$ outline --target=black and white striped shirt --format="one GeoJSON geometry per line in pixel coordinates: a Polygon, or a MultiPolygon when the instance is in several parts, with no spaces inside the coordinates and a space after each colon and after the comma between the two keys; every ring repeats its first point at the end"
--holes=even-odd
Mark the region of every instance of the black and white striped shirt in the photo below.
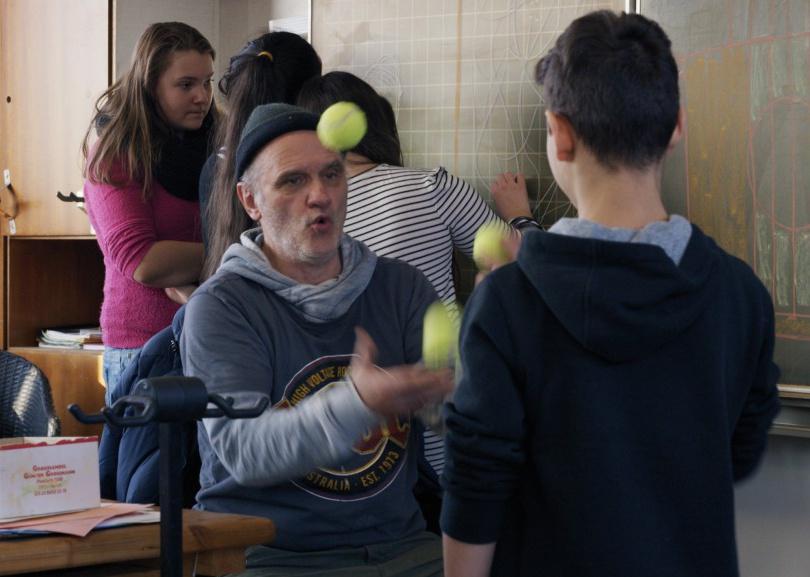
{"type": "Polygon", "coordinates": [[[378,255],[400,259],[420,269],[427,277],[444,303],[455,302],[452,268],[453,248],[471,256],[475,232],[483,224],[498,218],[481,196],[465,181],[448,173],[444,168],[428,169],[415,169],[381,164],[349,179],[348,203],[344,231],[351,236],[362,241],[378,255]]]}

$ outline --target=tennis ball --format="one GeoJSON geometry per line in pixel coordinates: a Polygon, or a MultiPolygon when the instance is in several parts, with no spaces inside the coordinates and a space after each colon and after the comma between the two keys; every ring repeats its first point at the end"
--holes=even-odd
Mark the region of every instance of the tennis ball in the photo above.
{"type": "Polygon", "coordinates": [[[457,354],[459,330],[457,320],[451,315],[449,307],[437,300],[427,308],[423,322],[423,362],[428,368],[435,369],[451,366],[455,363],[457,354]]]}
{"type": "Polygon", "coordinates": [[[337,152],[347,151],[355,147],[363,138],[367,129],[367,121],[364,113],[355,103],[342,101],[331,105],[323,112],[317,126],[317,134],[324,147],[337,152]]]}
{"type": "Polygon", "coordinates": [[[486,223],[479,228],[474,239],[473,250],[473,258],[479,269],[484,272],[490,270],[493,265],[501,265],[508,262],[512,259],[502,244],[508,233],[503,226],[496,223],[486,223]]]}

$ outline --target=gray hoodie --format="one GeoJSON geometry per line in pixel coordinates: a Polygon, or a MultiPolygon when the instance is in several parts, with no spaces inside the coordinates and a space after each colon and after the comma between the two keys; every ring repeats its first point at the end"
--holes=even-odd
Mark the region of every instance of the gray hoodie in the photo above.
{"type": "Polygon", "coordinates": [[[206,419],[198,432],[202,466],[198,503],[202,509],[268,516],[279,528],[275,546],[295,550],[319,550],[342,546],[359,546],[401,538],[423,529],[423,522],[413,494],[419,441],[407,416],[383,422],[366,407],[345,377],[351,359],[355,326],[366,328],[378,347],[377,364],[382,367],[418,361],[421,355],[421,326],[424,310],[437,296],[423,275],[407,264],[375,256],[361,243],[344,235],[340,247],[343,269],[338,277],[317,285],[302,285],[274,270],[261,250],[261,230],[255,229],[242,235],[241,243],[230,246],[217,273],[198,289],[188,304],[180,348],[186,375],[202,378],[209,391],[233,397],[238,405],[251,404],[258,393],[270,396],[272,408],[253,420],[206,419]]]}

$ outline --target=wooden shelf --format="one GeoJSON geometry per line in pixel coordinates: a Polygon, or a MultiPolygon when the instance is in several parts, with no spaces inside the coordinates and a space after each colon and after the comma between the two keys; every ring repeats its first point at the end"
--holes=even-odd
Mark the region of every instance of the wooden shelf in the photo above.
{"type": "Polygon", "coordinates": [[[11,347],[36,346],[39,333],[43,328],[53,328],[63,326],[97,326],[103,293],[104,269],[103,257],[95,239],[91,238],[51,238],[5,237],[6,308],[5,312],[6,334],[6,346],[11,347]]]}
{"type": "Polygon", "coordinates": [[[96,356],[100,357],[103,356],[103,351],[99,350],[69,349],[71,348],[60,349],[58,348],[50,348],[35,346],[27,346],[25,347],[9,347],[8,351],[19,355],[30,354],[42,354],[47,355],[49,354],[61,356],[67,355],[96,356]]]}
{"type": "Polygon", "coordinates": [[[37,235],[15,235],[12,237],[16,240],[96,240],[96,235],[55,235],[51,236],[37,235]]]}
{"type": "Polygon", "coordinates": [[[37,337],[42,329],[64,326],[98,326],[103,291],[104,263],[95,238],[4,237],[5,274],[5,308],[4,315],[6,342],[9,351],[27,359],[40,368],[49,380],[56,413],[61,422],[61,435],[66,436],[100,435],[101,427],[80,424],[67,410],[67,405],[77,403],[87,412],[95,412],[104,405],[104,395],[102,351],[88,351],[80,349],[57,349],[36,347],[37,337]]]}

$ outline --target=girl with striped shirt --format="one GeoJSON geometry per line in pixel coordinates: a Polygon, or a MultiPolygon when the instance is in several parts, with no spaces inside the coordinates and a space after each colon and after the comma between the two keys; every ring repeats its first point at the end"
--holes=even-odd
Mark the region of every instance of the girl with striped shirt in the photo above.
{"type": "MultiPolygon", "coordinates": [[[[363,80],[348,72],[334,71],[307,81],[299,92],[298,105],[319,114],[337,101],[351,101],[366,113],[368,129],[360,143],[346,155],[348,182],[348,201],[344,232],[364,243],[378,255],[400,259],[424,272],[444,304],[454,303],[456,298],[453,276],[453,249],[472,257],[473,241],[478,228],[499,218],[485,201],[469,184],[442,168],[422,169],[404,167],[394,112],[389,102],[363,80]]],[[[507,220],[531,214],[521,175],[506,175],[493,190],[502,217],[507,220]],[[503,186],[508,181],[516,185],[503,186]]],[[[428,428],[425,432],[425,457],[437,475],[441,475],[444,460],[442,439],[428,428]]]]}

